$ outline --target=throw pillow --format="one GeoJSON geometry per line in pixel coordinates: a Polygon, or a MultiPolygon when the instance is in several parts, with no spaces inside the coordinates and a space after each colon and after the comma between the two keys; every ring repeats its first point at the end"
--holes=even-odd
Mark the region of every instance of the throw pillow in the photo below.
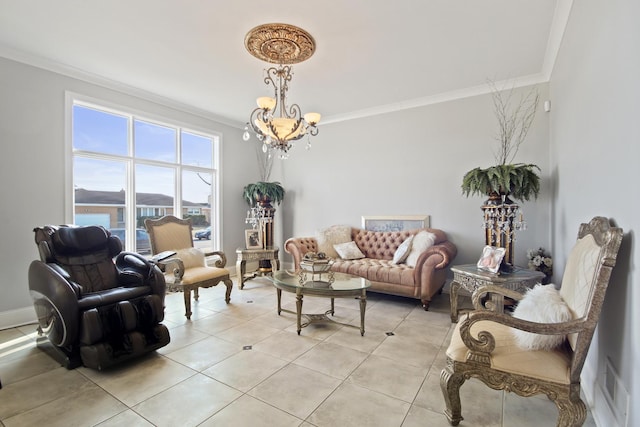
{"type": "Polygon", "coordinates": [[[335,250],[342,259],[347,260],[352,260],[364,258],[365,256],[354,241],[350,241],[350,242],[338,244],[334,245],[335,250]]]}
{"type": "Polygon", "coordinates": [[[393,257],[392,264],[399,264],[405,262],[406,258],[408,257],[412,247],[412,243],[415,235],[411,235],[401,243],[395,252],[393,257]]]}
{"type": "MultiPolygon", "coordinates": [[[[569,321],[573,318],[570,310],[553,284],[545,285],[538,284],[533,288],[529,290],[519,302],[513,313],[513,317],[534,322],[543,323],[557,323],[569,321]]],[[[527,350],[550,350],[561,345],[567,336],[563,335],[544,335],[532,333],[513,328],[512,330],[517,344],[520,348],[527,350]]]]}
{"type": "Polygon", "coordinates": [[[318,252],[324,252],[329,258],[337,258],[338,254],[333,246],[342,243],[346,243],[352,241],[351,236],[351,227],[343,225],[335,225],[317,232],[316,238],[318,245],[318,252]]]}
{"type": "Polygon", "coordinates": [[[411,267],[415,267],[418,259],[420,255],[430,247],[434,245],[436,239],[436,235],[425,230],[424,230],[414,235],[414,236],[410,253],[409,254],[406,259],[406,264],[411,267]]]}
{"type": "Polygon", "coordinates": [[[176,251],[176,255],[171,258],[178,258],[182,260],[185,269],[197,267],[202,267],[206,266],[204,253],[200,250],[196,248],[187,248],[176,251]]]}

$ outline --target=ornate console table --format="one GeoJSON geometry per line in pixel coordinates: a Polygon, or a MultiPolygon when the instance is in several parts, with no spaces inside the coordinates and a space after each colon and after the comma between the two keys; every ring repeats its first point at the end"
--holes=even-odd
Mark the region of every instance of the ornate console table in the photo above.
{"type": "Polygon", "coordinates": [[[255,277],[259,274],[265,274],[270,273],[275,270],[279,270],[280,266],[278,255],[279,250],[276,246],[272,248],[264,249],[252,249],[238,248],[236,251],[237,257],[236,268],[240,289],[243,289],[245,281],[255,277]],[[271,267],[268,271],[259,269],[253,272],[247,273],[246,270],[246,261],[262,261],[264,260],[269,260],[271,264],[271,267]]]}
{"type": "MultiPolygon", "coordinates": [[[[458,292],[461,287],[469,292],[474,293],[480,286],[489,285],[497,286],[523,293],[528,289],[541,282],[545,276],[542,272],[534,271],[519,267],[514,267],[513,272],[496,274],[488,272],[478,269],[475,264],[468,264],[464,265],[453,266],[451,270],[454,276],[450,289],[451,313],[451,322],[457,322],[459,313],[458,304],[458,292]]],[[[501,294],[492,293],[490,302],[485,304],[496,312],[504,312],[504,298],[501,294]]]]}

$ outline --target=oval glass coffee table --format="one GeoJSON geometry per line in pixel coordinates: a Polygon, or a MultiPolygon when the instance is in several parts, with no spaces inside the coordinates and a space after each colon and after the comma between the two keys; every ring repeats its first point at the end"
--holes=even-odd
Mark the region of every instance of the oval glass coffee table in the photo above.
{"type": "Polygon", "coordinates": [[[333,273],[333,280],[330,284],[328,281],[301,281],[298,273],[281,270],[273,273],[270,278],[277,290],[277,310],[279,315],[283,311],[297,315],[297,333],[300,334],[302,328],[316,322],[329,321],[356,328],[357,326],[345,323],[338,322],[332,319],[327,315],[335,313],[334,298],[343,298],[348,297],[360,299],[360,333],[364,335],[366,300],[366,289],[372,285],[367,279],[344,273],[333,273]],[[308,295],[331,298],[331,308],[322,314],[302,314],[303,295],[308,295]],[[281,308],[281,295],[283,290],[292,293],[296,293],[296,312],[281,308]],[[304,316],[305,322],[301,322],[304,316]]]}

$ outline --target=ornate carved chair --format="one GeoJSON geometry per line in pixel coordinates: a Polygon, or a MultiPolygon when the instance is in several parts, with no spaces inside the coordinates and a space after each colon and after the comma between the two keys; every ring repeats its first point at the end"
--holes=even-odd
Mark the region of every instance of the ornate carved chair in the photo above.
{"type": "Polygon", "coordinates": [[[520,300],[524,297],[519,293],[492,286],[477,290],[473,296],[474,305],[477,309],[471,312],[465,320],[458,323],[446,353],[448,363],[441,373],[440,382],[446,405],[445,414],[451,425],[457,425],[462,420],[459,390],[467,378],[477,378],[490,388],[510,391],[525,397],[543,393],[554,401],[559,411],[557,426],[582,426],[586,417],[586,407],[580,396],[580,375],[601,310],[612,269],[615,264],[623,234],[622,229],[610,227],[608,219],[597,216],[587,224],[581,224],[577,241],[568,258],[561,286],[560,293],[573,319],[560,323],[537,323],[490,311],[480,309],[480,299],[487,293],[499,292],[513,299],[520,300]],[[544,335],[559,335],[567,337],[562,346],[549,350],[524,350],[515,343],[513,329],[544,335]]]}
{"type": "Polygon", "coordinates": [[[150,219],[145,219],[145,226],[150,237],[152,253],[155,257],[163,258],[162,253],[173,254],[167,258],[158,260],[158,264],[164,272],[167,285],[171,288],[182,290],[184,294],[185,312],[187,319],[191,318],[191,293],[193,290],[195,301],[199,300],[199,287],[208,288],[222,282],[227,286],[225,300],[229,304],[232,284],[229,271],[223,268],[226,264],[226,255],[221,251],[204,252],[193,247],[192,223],[190,219],[182,219],[169,215],[156,220],[150,219]],[[206,265],[206,257],[217,257],[213,268],[206,265]]]}
{"type": "Polygon", "coordinates": [[[28,275],[29,287],[39,324],[37,344],[67,368],[72,369],[82,364],[92,369],[101,369],[168,345],[170,339],[168,330],[161,322],[164,316],[165,281],[163,275],[155,265],[136,253],[122,252],[120,240],[102,227],[45,226],[33,229],[41,258],[30,263],[28,275]]]}

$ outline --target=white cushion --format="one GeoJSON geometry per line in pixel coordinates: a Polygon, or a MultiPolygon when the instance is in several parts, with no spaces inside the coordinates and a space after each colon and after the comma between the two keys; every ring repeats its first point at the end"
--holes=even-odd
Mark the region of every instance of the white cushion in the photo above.
{"type": "Polygon", "coordinates": [[[436,235],[425,230],[424,230],[414,235],[411,250],[406,259],[407,266],[411,267],[415,267],[418,259],[420,255],[430,247],[434,245],[436,239],[436,235]]]}
{"type": "Polygon", "coordinates": [[[413,234],[406,239],[402,242],[395,252],[393,257],[392,264],[399,264],[404,262],[409,255],[411,250],[414,237],[413,234]]]}
{"type": "Polygon", "coordinates": [[[318,252],[324,252],[328,257],[337,258],[338,254],[333,246],[342,243],[346,243],[352,241],[351,236],[351,227],[343,225],[335,225],[317,232],[316,238],[318,245],[318,252]]]}
{"type": "Polygon", "coordinates": [[[338,244],[334,245],[335,250],[342,259],[347,260],[360,259],[365,257],[365,256],[358,247],[354,241],[350,241],[350,242],[338,244]]]}
{"type": "MultiPolygon", "coordinates": [[[[572,315],[570,310],[553,284],[545,285],[538,284],[533,288],[527,291],[514,310],[513,317],[539,323],[559,323],[568,321],[572,319],[572,315]]],[[[527,350],[551,350],[561,345],[567,336],[563,335],[548,335],[536,334],[512,328],[516,343],[521,348],[527,350]]]]}
{"type": "Polygon", "coordinates": [[[178,258],[182,260],[185,269],[197,267],[202,267],[206,266],[204,253],[200,250],[196,248],[187,248],[176,251],[176,255],[171,258],[178,258]]]}

